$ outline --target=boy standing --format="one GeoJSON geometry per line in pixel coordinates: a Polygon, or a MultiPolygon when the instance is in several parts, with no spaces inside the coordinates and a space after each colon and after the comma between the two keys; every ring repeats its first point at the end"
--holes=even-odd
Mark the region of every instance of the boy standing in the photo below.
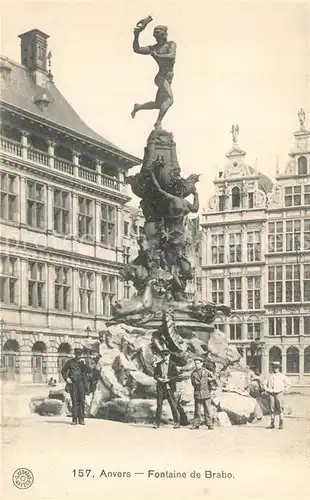
{"type": "Polygon", "coordinates": [[[278,414],[279,416],[279,429],[283,429],[283,419],[284,403],[283,394],[288,391],[291,386],[291,382],[285,375],[280,372],[280,362],[274,361],[272,364],[272,372],[269,377],[266,386],[266,390],[269,394],[270,400],[270,404],[271,420],[270,425],[266,428],[271,429],[275,429],[275,415],[278,414]]]}
{"type": "Polygon", "coordinates": [[[195,368],[191,376],[191,381],[194,388],[194,401],[195,405],[194,422],[192,429],[198,429],[200,424],[200,406],[202,405],[204,410],[205,422],[209,430],[213,430],[212,420],[211,393],[211,383],[214,378],[210,372],[203,366],[203,362],[202,358],[198,357],[194,359],[195,368]]]}

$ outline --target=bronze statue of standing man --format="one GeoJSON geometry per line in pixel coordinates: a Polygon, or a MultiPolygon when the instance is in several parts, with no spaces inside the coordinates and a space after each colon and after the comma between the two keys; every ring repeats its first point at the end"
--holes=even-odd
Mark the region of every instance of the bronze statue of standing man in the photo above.
{"type": "Polygon", "coordinates": [[[168,41],[168,34],[166,26],[157,26],[154,28],[153,35],[156,41],[155,45],[143,47],[139,46],[139,35],[146,27],[148,23],[152,21],[151,16],[137,23],[134,33],[133,49],[135,53],[146,55],[151,55],[155,60],[159,67],[159,71],[156,76],[154,81],[158,89],[156,96],[155,101],[151,101],[141,104],[135,104],[131,115],[133,119],[138,111],[145,110],[159,109],[159,113],[155,125],[155,129],[161,129],[162,120],[173,103],[173,96],[171,86],[174,74],[173,72],[176,55],[176,43],[172,41],[168,41]]]}

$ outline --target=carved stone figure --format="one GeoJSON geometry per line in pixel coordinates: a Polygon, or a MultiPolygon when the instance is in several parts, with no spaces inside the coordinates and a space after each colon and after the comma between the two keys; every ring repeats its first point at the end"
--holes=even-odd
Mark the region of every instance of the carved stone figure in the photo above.
{"type": "Polygon", "coordinates": [[[157,43],[149,46],[141,47],[139,43],[139,39],[140,33],[144,30],[151,18],[147,18],[139,22],[134,30],[134,34],[133,49],[135,53],[139,54],[152,56],[159,66],[159,71],[156,76],[154,81],[158,89],[155,100],[140,104],[136,103],[131,114],[133,119],[138,111],[145,110],[159,109],[159,113],[155,125],[155,129],[161,129],[162,120],[173,103],[173,96],[171,86],[174,74],[174,67],[176,55],[176,43],[172,41],[168,41],[168,31],[166,26],[157,26],[154,28],[153,35],[157,43]]]}
{"type": "Polygon", "coordinates": [[[305,112],[302,108],[298,111],[298,115],[300,126],[300,128],[303,129],[305,125],[305,120],[306,114],[305,116],[305,112]]]}
{"type": "Polygon", "coordinates": [[[234,144],[236,144],[238,142],[239,132],[239,128],[238,124],[236,125],[232,125],[231,133],[232,135],[234,144]]]}

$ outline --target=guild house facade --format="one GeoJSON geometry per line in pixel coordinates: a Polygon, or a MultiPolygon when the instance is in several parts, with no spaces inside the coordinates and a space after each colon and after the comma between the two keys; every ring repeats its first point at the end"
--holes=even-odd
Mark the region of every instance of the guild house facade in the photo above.
{"type": "Polygon", "coordinates": [[[310,381],[310,133],[306,128],[304,111],[299,110],[299,129],[294,134],[294,144],[289,154],[290,158],[283,172],[278,169],[274,183],[246,162],[246,153],[239,147],[236,135],[231,149],[227,154],[227,164],[214,181],[215,193],[210,200],[208,211],[203,214],[202,265],[202,285],[203,297],[216,302],[224,303],[231,306],[232,312],[230,318],[217,317],[216,324],[225,334],[230,343],[237,347],[245,364],[260,368],[266,376],[272,360],[280,361],[282,370],[290,377],[294,385],[308,385],[310,381]]]}
{"type": "Polygon", "coordinates": [[[1,96],[1,214],[0,252],[1,368],[3,377],[24,382],[45,382],[50,376],[60,380],[60,368],[76,346],[81,346],[89,337],[96,337],[111,312],[111,300],[130,297],[130,286],[119,279],[120,270],[129,257],[133,247],[131,236],[135,230],[130,211],[125,204],[130,200],[124,178],[128,169],[141,163],[140,159],[121,150],[92,130],[83,122],[56,87],[51,71],[51,56],[47,49],[48,35],[36,29],[21,35],[21,64],[5,58],[0,59],[1,96]]]}

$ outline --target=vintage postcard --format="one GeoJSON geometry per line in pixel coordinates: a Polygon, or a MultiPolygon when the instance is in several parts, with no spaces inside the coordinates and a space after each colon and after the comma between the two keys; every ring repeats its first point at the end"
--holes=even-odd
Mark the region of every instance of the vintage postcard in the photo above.
{"type": "Polygon", "coordinates": [[[131,500],[305,500],[310,498],[309,466],[310,380],[310,1],[208,0],[132,0],[2,0],[0,76],[1,135],[0,140],[0,279],[1,499],[6,500],[68,500],[113,498],[131,500]]]}

